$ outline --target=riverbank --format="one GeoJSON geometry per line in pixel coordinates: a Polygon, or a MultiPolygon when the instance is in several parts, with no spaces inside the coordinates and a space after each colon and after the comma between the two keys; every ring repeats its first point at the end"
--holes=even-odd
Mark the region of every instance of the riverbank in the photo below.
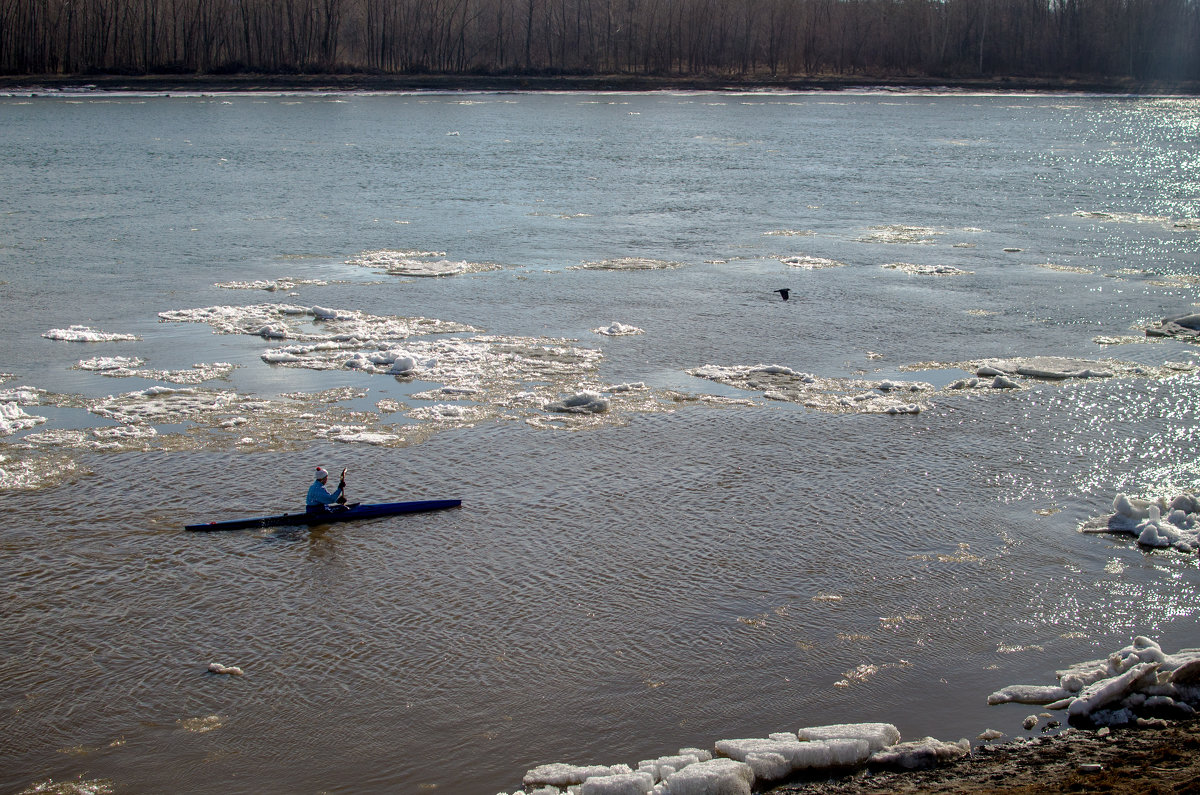
{"type": "Polygon", "coordinates": [[[265,92],[297,91],[315,92],[506,91],[740,91],[763,90],[790,91],[831,91],[871,88],[887,90],[939,90],[969,92],[1071,92],[1146,95],[1200,95],[1200,82],[1160,83],[1125,80],[1087,80],[1010,77],[979,79],[877,76],[735,77],[661,77],[641,75],[551,76],[511,75],[252,74],[210,75],[0,75],[0,92],[97,91],[148,93],[265,92]]]}
{"type": "Polygon", "coordinates": [[[1142,793],[1200,792],[1200,720],[1171,723],[1153,720],[1143,727],[1115,728],[1110,731],[1071,729],[1052,737],[1024,738],[1000,745],[976,747],[971,755],[947,766],[922,771],[858,773],[847,778],[788,785],[771,790],[769,795],[914,795],[918,793],[983,793],[1100,792],[1120,795],[1142,793]]]}

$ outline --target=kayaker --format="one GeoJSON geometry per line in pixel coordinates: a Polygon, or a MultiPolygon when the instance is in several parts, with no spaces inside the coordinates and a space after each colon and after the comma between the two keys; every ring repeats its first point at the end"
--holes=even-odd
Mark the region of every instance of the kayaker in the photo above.
{"type": "Polygon", "coordinates": [[[339,506],[333,510],[341,509],[345,502],[343,494],[345,486],[344,469],[337,489],[333,492],[328,491],[326,485],[328,478],[328,472],[322,467],[316,467],[315,479],[308,491],[306,501],[306,508],[308,512],[321,512],[332,509],[328,506],[335,504],[339,506]]]}

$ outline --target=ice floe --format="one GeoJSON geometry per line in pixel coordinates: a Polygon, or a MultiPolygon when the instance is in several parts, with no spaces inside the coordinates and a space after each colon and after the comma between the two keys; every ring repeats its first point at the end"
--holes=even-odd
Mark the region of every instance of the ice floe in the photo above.
{"type": "Polygon", "coordinates": [[[937,236],[945,235],[944,231],[929,227],[902,225],[881,225],[870,227],[866,233],[857,238],[857,242],[874,243],[901,244],[934,244],[937,236]]]}
{"type": "Polygon", "coordinates": [[[781,258],[781,262],[791,267],[809,270],[815,270],[842,267],[846,265],[846,263],[832,259],[806,255],[796,255],[781,258]]]}
{"type": "Polygon", "coordinates": [[[565,791],[579,795],[617,793],[636,793],[640,795],[739,795],[783,783],[801,774],[822,774],[847,773],[864,767],[909,769],[945,763],[969,753],[970,741],[945,742],[929,737],[903,744],[895,725],[884,723],[860,723],[806,727],[794,732],[777,732],[765,737],[717,740],[711,751],[684,747],[677,754],[640,761],[634,765],[577,765],[562,763],[540,765],[524,774],[525,791],[557,795],[565,791]]]}
{"type": "Polygon", "coordinates": [[[931,265],[897,262],[881,265],[885,269],[898,270],[913,275],[960,275],[968,274],[972,272],[948,265],[931,265]]]}
{"type": "Polygon", "coordinates": [[[633,326],[614,321],[610,326],[601,328],[593,329],[593,333],[608,336],[622,336],[639,335],[645,333],[643,329],[633,326]]]}
{"type": "Polygon", "coordinates": [[[918,414],[927,404],[923,398],[934,391],[932,385],[924,382],[871,381],[862,379],[836,378],[823,378],[780,365],[722,366],[709,364],[686,371],[690,375],[747,390],[760,391],[765,399],[799,403],[813,409],[835,412],[918,414]]]}
{"type": "Polygon", "coordinates": [[[351,264],[380,269],[391,275],[417,277],[439,277],[500,270],[500,264],[484,262],[453,261],[445,259],[445,252],[439,252],[408,250],[378,250],[363,253],[346,262],[351,264]]]}
{"type": "Polygon", "coordinates": [[[1200,313],[1189,314],[1167,317],[1157,321],[1145,329],[1145,334],[1150,337],[1172,337],[1184,339],[1193,342],[1200,342],[1200,313]]]}
{"type": "Polygon", "coordinates": [[[684,263],[672,261],[668,261],[638,257],[623,257],[590,262],[586,262],[580,265],[570,267],[576,270],[648,270],[671,269],[682,267],[684,263]]]}
{"type": "Polygon", "coordinates": [[[98,330],[82,325],[72,325],[65,329],[51,329],[41,335],[47,339],[72,342],[98,342],[135,341],[139,339],[136,335],[120,333],[111,333],[98,330]]]}
{"type": "Polygon", "coordinates": [[[34,427],[46,421],[45,417],[27,414],[21,406],[14,402],[0,402],[0,436],[5,436],[34,427]]]}
{"type": "Polygon", "coordinates": [[[366,344],[372,342],[401,340],[420,335],[474,332],[474,328],[464,324],[420,317],[378,316],[355,310],[342,310],[323,307],[306,307],[283,304],[258,304],[247,306],[216,306],[160,312],[158,316],[164,322],[205,322],[218,333],[260,336],[266,339],[286,339],[300,341],[325,341],[366,344]]]}
{"type": "Polygon", "coordinates": [[[1153,215],[1131,212],[1076,211],[1072,214],[1077,217],[1104,222],[1160,225],[1168,229],[1183,231],[1200,230],[1200,218],[1174,218],[1169,216],[1153,215]]]}
{"type": "Polygon", "coordinates": [[[1200,500],[1195,494],[1181,493],[1170,498],[1138,499],[1120,493],[1114,500],[1111,516],[1087,521],[1079,528],[1086,533],[1110,533],[1134,536],[1140,545],[1157,548],[1173,548],[1185,553],[1193,553],[1200,549],[1200,500]]]}
{"type": "Polygon", "coordinates": [[[1027,700],[1019,703],[1043,703],[1051,710],[1065,709],[1072,723],[1104,726],[1129,724],[1153,718],[1191,718],[1200,704],[1200,649],[1185,649],[1174,655],[1165,653],[1159,644],[1150,638],[1138,636],[1130,644],[1103,659],[1079,663],[1057,672],[1059,687],[1012,686],[989,695],[988,704],[1001,704],[1016,701],[1013,695],[1039,696],[1046,701],[1027,700]]]}
{"type": "Polygon", "coordinates": [[[801,236],[815,236],[815,231],[811,230],[799,230],[781,229],[779,230],[774,230],[763,233],[767,236],[782,236],[786,237],[801,236]]]}
{"type": "Polygon", "coordinates": [[[216,283],[216,287],[225,289],[246,290],[263,290],[268,292],[285,291],[290,291],[302,286],[326,286],[330,283],[322,280],[285,278],[273,280],[236,281],[216,283]]]}
{"type": "Polygon", "coordinates": [[[198,384],[210,380],[226,377],[236,366],[222,362],[193,364],[190,369],[176,370],[163,370],[142,368],[146,360],[136,357],[99,357],[78,361],[76,368],[93,372],[110,377],[138,377],[180,384],[198,384]]]}

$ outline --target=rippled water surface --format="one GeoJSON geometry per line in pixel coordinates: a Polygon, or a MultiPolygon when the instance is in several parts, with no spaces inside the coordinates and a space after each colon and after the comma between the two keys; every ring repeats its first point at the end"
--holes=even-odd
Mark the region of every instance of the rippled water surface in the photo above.
{"type": "Polygon", "coordinates": [[[108,779],[119,792],[493,792],[513,789],[535,763],[627,763],[718,740],[839,721],[893,721],[905,736],[973,737],[990,726],[1014,736],[1025,713],[986,706],[986,694],[1011,683],[1051,683],[1055,670],[1151,634],[1169,649],[1199,645],[1197,558],[1076,531],[1083,521],[1108,514],[1118,491],[1148,496],[1200,489],[1200,348],[1143,336],[1153,320],[1200,311],[1200,103],[1193,99],[832,94],[12,97],[0,99],[0,368],[3,621],[0,627],[0,790],[14,793],[45,780],[108,779]],[[461,497],[461,510],[307,529],[188,534],[185,523],[296,510],[316,465],[349,469],[350,498],[366,502],[461,497]],[[947,390],[984,358],[1067,356],[1115,369],[1113,378],[1022,381],[1019,390],[947,390]],[[910,399],[920,413],[881,414],[883,380],[925,383],[910,399]],[[694,371],[763,364],[803,375],[718,380],[694,371]],[[72,342],[42,336],[75,325],[136,341],[72,342]],[[207,674],[210,661],[243,668],[241,678],[207,674]],[[788,265],[800,256],[833,259],[833,268],[788,265]],[[642,332],[609,337],[614,322],[642,332]]]}

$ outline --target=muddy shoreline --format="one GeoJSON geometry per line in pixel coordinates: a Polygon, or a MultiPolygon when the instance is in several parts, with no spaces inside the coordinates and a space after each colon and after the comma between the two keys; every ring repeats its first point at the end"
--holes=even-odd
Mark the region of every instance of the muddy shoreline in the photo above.
{"type": "Polygon", "coordinates": [[[977,746],[969,756],[947,766],[924,770],[897,772],[862,771],[845,777],[793,783],[770,790],[768,795],[914,795],[918,793],[988,793],[1101,792],[1118,794],[1200,792],[1200,719],[1181,722],[1149,721],[1142,725],[1103,730],[1069,729],[1055,736],[1023,738],[1002,744],[977,746]]]}
{"type": "Polygon", "coordinates": [[[856,89],[905,90],[938,90],[968,92],[1071,92],[1153,96],[1160,95],[1200,95],[1200,82],[1158,83],[1127,80],[1087,80],[1010,77],[978,79],[878,76],[746,77],[664,77],[637,75],[544,76],[534,75],[394,75],[368,74],[258,74],[204,75],[0,75],[0,92],[102,91],[143,93],[268,92],[409,92],[610,91],[831,91],[856,89]]]}

